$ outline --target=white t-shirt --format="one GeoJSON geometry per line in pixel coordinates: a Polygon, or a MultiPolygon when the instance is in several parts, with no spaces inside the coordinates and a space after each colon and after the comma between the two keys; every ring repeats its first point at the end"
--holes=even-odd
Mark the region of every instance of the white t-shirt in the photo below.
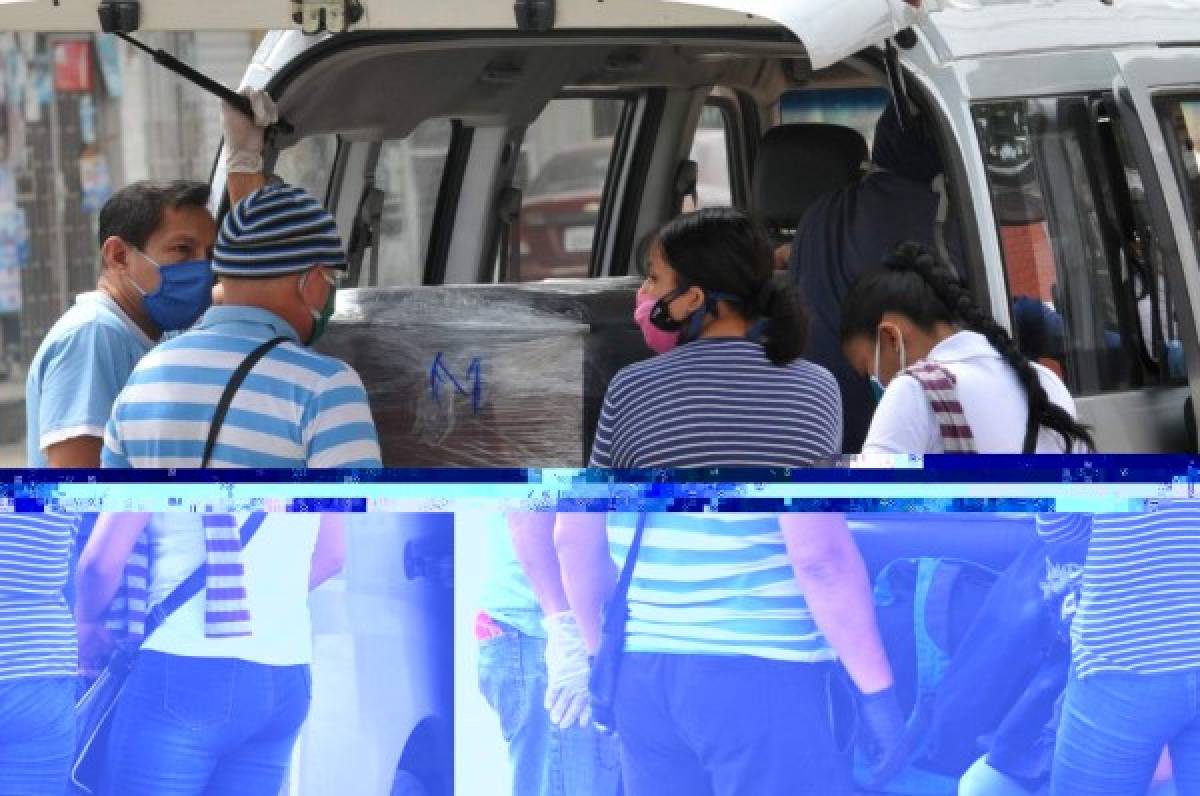
{"type": "MultiPolygon", "coordinates": [[[[944,340],[932,349],[926,360],[945,366],[955,377],[958,397],[974,436],[976,449],[981,453],[1021,453],[1028,414],[1028,400],[1015,372],[981,334],[963,330],[944,340]]],[[[863,454],[915,454],[944,452],[938,425],[925,393],[918,381],[911,376],[898,375],[889,384],[874,414],[863,448],[863,454]]],[[[1034,367],[1051,402],[1062,407],[1074,418],[1076,409],[1068,389],[1052,371],[1035,363],[1034,367]]],[[[1035,453],[1063,453],[1062,437],[1057,433],[1043,427],[1039,433],[1035,453]]]]}
{"type": "MultiPolygon", "coordinates": [[[[312,662],[312,633],[308,602],[308,584],[320,518],[320,514],[270,513],[242,554],[252,634],[244,637],[214,638],[205,637],[205,596],[203,590],[168,618],[143,645],[145,649],[191,657],[226,657],[270,665],[294,665],[312,662]]],[[[205,561],[205,537],[200,513],[178,513],[154,514],[147,528],[152,546],[152,562],[149,605],[155,605],[205,561]]],[[[240,526],[248,515],[241,513],[236,515],[240,526]]]]}

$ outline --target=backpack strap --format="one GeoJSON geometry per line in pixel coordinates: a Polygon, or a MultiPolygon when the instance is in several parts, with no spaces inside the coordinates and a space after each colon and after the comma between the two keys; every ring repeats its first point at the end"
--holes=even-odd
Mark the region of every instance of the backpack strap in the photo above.
{"type": "Polygon", "coordinates": [[[922,388],[938,425],[945,453],[977,453],[973,433],[964,413],[957,394],[955,377],[947,368],[932,362],[924,361],[911,366],[903,372],[916,379],[922,388]]]}

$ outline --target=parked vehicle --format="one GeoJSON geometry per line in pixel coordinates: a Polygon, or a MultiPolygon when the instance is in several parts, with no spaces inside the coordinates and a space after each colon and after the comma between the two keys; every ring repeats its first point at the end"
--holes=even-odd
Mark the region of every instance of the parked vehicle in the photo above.
{"type": "MultiPolygon", "coordinates": [[[[140,30],[272,28],[245,74],[245,84],[269,88],[293,129],[275,136],[268,154],[282,177],[294,180],[295,161],[325,190],[351,247],[359,292],[424,285],[471,285],[585,273],[589,284],[636,273],[635,243],[680,207],[681,165],[692,151],[698,121],[707,108],[722,120],[731,203],[750,209],[758,142],[780,119],[784,99],[798,92],[899,87],[934,129],[943,157],[951,206],[961,222],[970,287],[1000,321],[1014,327],[1014,303],[1043,304],[1062,322],[1062,347],[1052,365],[1062,373],[1103,452],[1196,450],[1185,423],[1185,400],[1200,389],[1200,267],[1196,256],[1200,218],[1200,10],[1194,0],[1166,3],[1083,0],[860,0],[831,13],[828,0],[637,0],[529,2],[462,0],[420,4],[357,0],[293,2],[297,23],[281,3],[101,3],[105,8],[140,7],[140,30]],[[517,155],[531,130],[554,110],[567,120],[607,105],[584,129],[538,139],[551,156],[600,138],[611,142],[599,196],[596,162],[584,149],[547,164],[522,187],[517,155]],[[317,141],[320,160],[288,158],[317,141]],[[561,171],[590,175],[584,183],[553,176],[561,171]],[[394,180],[377,180],[386,154],[394,180]]],[[[93,5],[32,0],[0,5],[0,27],[6,30],[84,30],[98,27],[93,5]]],[[[212,181],[220,204],[225,176],[218,167],[212,181]]],[[[504,396],[484,390],[481,413],[504,396]]],[[[591,290],[582,283],[530,290],[591,290]]]]}
{"type": "MultiPolygon", "coordinates": [[[[542,167],[525,190],[520,219],[520,258],[512,281],[530,281],[549,278],[584,278],[588,276],[595,231],[614,143],[611,139],[602,139],[569,148],[557,154],[542,167]]],[[[698,164],[698,172],[707,180],[697,184],[695,206],[718,206],[730,204],[728,164],[723,130],[697,130],[689,157],[698,164]]]]}

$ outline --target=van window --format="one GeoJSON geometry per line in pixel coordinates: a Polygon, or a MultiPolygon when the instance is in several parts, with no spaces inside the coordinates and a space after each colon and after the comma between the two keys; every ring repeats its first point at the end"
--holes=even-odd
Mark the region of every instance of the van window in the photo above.
{"type": "Polygon", "coordinates": [[[709,103],[705,106],[698,123],[689,156],[697,165],[696,204],[689,198],[685,200],[684,211],[704,207],[733,206],[730,141],[734,139],[727,114],[719,105],[709,103]]]}
{"type": "Polygon", "coordinates": [[[280,152],[272,170],[275,175],[290,185],[302,188],[314,196],[327,203],[330,183],[337,154],[339,141],[338,136],[334,134],[324,134],[305,138],[294,145],[280,152]]]}
{"type": "Polygon", "coordinates": [[[374,173],[374,188],[381,192],[382,205],[378,227],[379,255],[369,246],[364,253],[362,263],[363,283],[372,286],[389,287],[421,285],[424,280],[425,264],[442,177],[453,134],[452,122],[447,119],[430,119],[423,122],[407,138],[387,140],[382,143],[374,173]]]}
{"type": "Polygon", "coordinates": [[[856,129],[870,145],[873,141],[874,127],[889,99],[888,90],[877,87],[851,87],[847,88],[806,89],[789,91],[781,97],[779,107],[781,124],[812,123],[835,124],[856,129]]]}
{"type": "Polygon", "coordinates": [[[529,281],[550,278],[580,278],[589,276],[593,241],[614,148],[615,134],[627,100],[623,98],[568,98],[553,99],[525,133],[515,184],[523,191],[517,235],[518,251],[510,252],[507,281],[529,281]]]}
{"type": "Polygon", "coordinates": [[[1200,252],[1200,98],[1186,99],[1172,99],[1164,103],[1160,108],[1169,144],[1174,151],[1186,209],[1194,231],[1198,252],[1200,252]]]}
{"type": "Polygon", "coordinates": [[[1099,97],[1078,96],[982,103],[973,107],[1001,243],[1015,337],[1025,355],[1057,372],[1076,396],[1184,382],[1182,349],[1161,249],[1157,246],[1140,174],[1125,144],[1112,104],[1099,97]]]}

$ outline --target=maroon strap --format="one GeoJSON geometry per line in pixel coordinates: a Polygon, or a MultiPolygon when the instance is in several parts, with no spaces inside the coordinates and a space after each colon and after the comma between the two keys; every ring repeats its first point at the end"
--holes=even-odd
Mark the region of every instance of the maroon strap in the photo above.
{"type": "Polygon", "coordinates": [[[977,453],[973,434],[957,395],[955,378],[949,370],[932,362],[923,361],[907,368],[904,373],[916,379],[923,389],[938,426],[945,453],[977,453]]]}

